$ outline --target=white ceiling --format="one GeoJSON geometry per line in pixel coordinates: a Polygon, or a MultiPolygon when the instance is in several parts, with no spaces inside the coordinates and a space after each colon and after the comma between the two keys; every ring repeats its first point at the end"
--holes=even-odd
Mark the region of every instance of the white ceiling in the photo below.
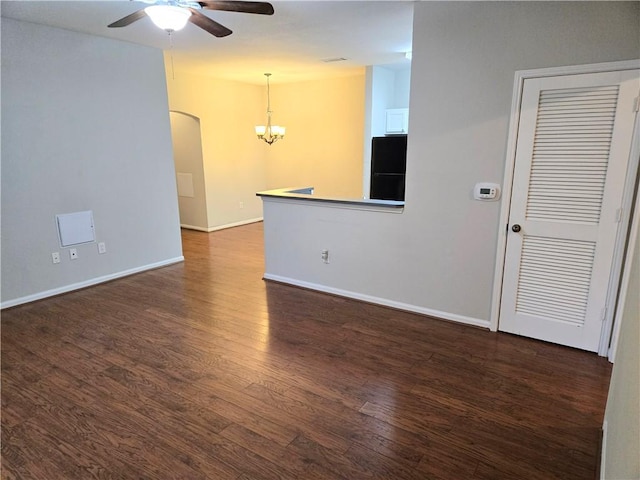
{"type": "MultiPolygon", "coordinates": [[[[369,65],[391,65],[395,68],[407,68],[410,62],[403,57],[405,52],[411,50],[413,2],[404,0],[380,1],[324,1],[304,0],[300,1],[273,1],[275,14],[270,16],[203,10],[206,15],[232,30],[234,34],[223,38],[216,38],[192,24],[172,35],[173,50],[171,50],[175,69],[187,68],[202,74],[250,83],[264,84],[264,72],[272,72],[271,83],[277,83],[352,74],[356,68],[369,65]],[[325,60],[345,57],[346,61],[330,62],[325,60]]],[[[107,1],[5,1],[0,3],[2,16],[169,50],[171,43],[168,35],[153,25],[150,19],[146,17],[126,27],[108,29],[107,25],[148,5],[144,2],[115,0],[107,1]]]]}

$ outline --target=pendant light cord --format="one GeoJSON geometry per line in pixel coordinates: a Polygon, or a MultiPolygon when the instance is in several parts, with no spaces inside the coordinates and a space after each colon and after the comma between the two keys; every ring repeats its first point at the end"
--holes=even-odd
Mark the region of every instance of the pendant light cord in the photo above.
{"type": "Polygon", "coordinates": [[[272,114],[270,106],[270,85],[269,78],[271,74],[269,73],[268,73],[264,75],[267,77],[267,94],[268,100],[267,115],[267,133],[269,138],[272,138],[272,134],[271,115],[272,114]]]}
{"type": "Polygon", "coordinates": [[[170,58],[171,68],[172,80],[175,80],[174,59],[173,56],[173,42],[172,31],[168,29],[169,42],[170,58]]]}
{"type": "Polygon", "coordinates": [[[270,116],[271,111],[270,106],[270,85],[269,78],[270,74],[267,74],[267,87],[268,101],[268,105],[267,112],[270,116]]]}

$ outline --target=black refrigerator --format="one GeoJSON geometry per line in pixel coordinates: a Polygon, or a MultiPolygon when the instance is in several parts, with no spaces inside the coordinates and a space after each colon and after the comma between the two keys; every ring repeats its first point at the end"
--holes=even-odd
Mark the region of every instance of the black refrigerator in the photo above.
{"type": "Polygon", "coordinates": [[[405,189],[406,156],[407,144],[407,135],[392,135],[394,136],[372,137],[372,145],[370,195],[370,199],[395,200],[404,201],[405,189]]]}

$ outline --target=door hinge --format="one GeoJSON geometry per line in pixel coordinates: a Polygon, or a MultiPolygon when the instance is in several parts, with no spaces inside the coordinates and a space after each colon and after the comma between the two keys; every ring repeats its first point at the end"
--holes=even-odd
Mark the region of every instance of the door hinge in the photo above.
{"type": "Polygon", "coordinates": [[[640,110],[640,93],[639,96],[635,98],[634,103],[634,110],[635,112],[639,112],[640,110]]]}

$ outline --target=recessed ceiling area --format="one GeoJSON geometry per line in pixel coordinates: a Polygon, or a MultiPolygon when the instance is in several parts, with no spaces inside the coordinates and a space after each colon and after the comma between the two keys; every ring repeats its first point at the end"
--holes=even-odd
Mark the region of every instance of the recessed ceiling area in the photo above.
{"type": "Polygon", "coordinates": [[[203,75],[256,84],[264,84],[263,73],[270,72],[274,83],[280,83],[349,75],[368,65],[389,65],[401,68],[410,66],[404,52],[411,51],[413,11],[413,2],[400,0],[390,1],[291,1],[271,2],[276,12],[272,16],[205,10],[204,14],[232,30],[234,34],[223,38],[217,38],[191,24],[170,36],[154,25],[149,18],[144,18],[124,28],[107,28],[108,24],[147,6],[143,1],[2,1],[1,12],[3,17],[52,26],[154,47],[170,53],[175,70],[185,69],[203,75]],[[342,61],[326,61],[343,57],[342,61]]]}

